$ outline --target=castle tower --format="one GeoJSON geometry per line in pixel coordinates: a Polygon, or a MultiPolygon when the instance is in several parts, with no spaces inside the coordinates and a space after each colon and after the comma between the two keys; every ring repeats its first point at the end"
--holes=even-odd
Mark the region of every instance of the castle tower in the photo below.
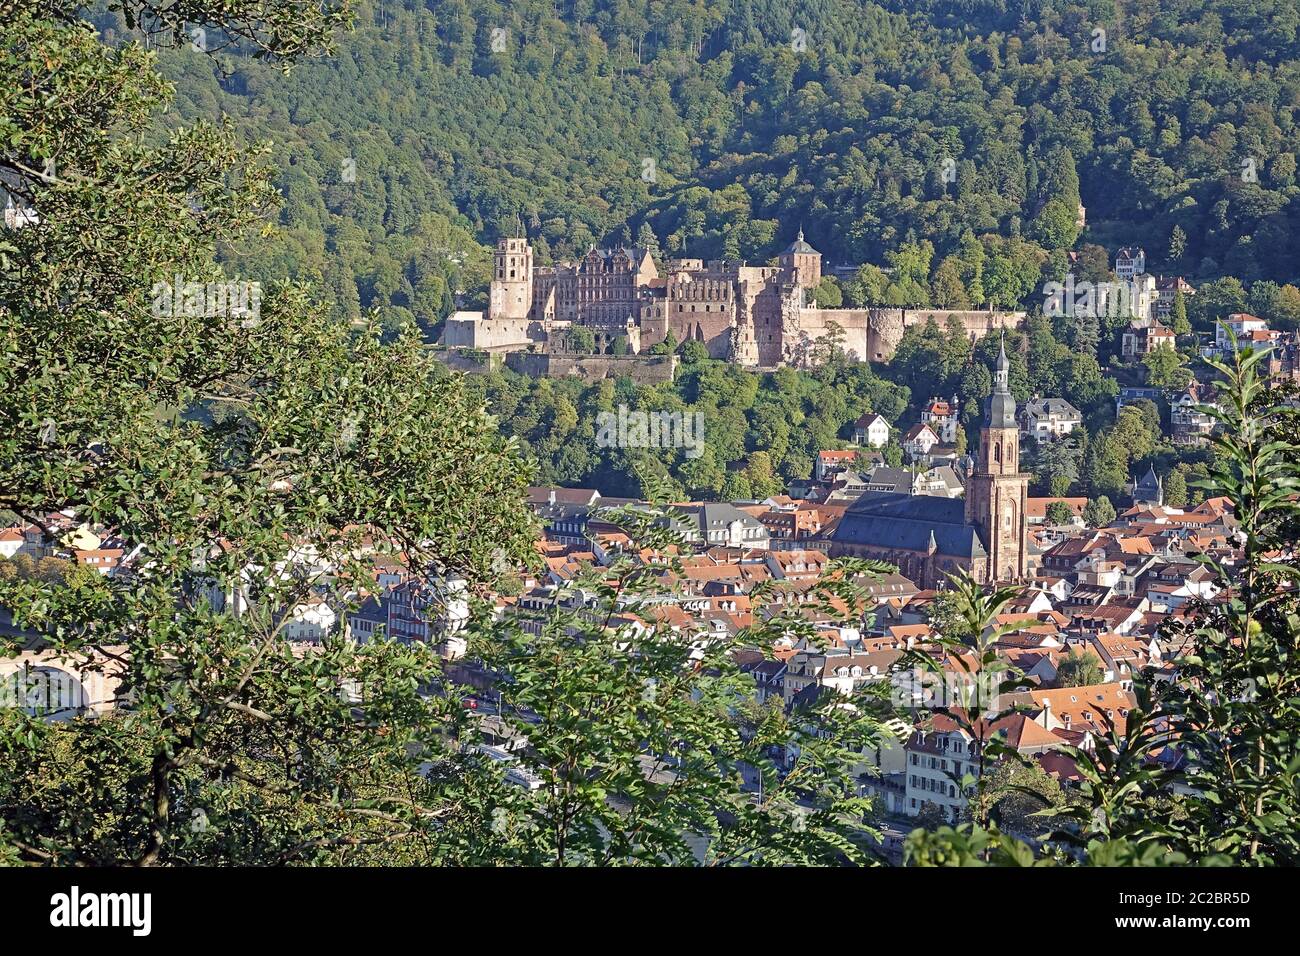
{"type": "Polygon", "coordinates": [[[1009,363],[1003,345],[995,366],[993,391],[985,405],[985,419],[973,471],[966,485],[965,496],[966,523],[977,528],[989,554],[987,580],[1021,580],[1027,576],[1026,550],[1027,530],[1025,511],[1029,476],[1019,472],[1019,430],[1016,413],[1016,403],[1009,390],[1009,363]]]}
{"type": "Polygon", "coordinates": [[[806,241],[801,227],[796,240],[779,256],[778,263],[782,270],[787,273],[789,281],[794,281],[802,288],[809,289],[817,287],[821,280],[821,254],[806,241]]]}
{"type": "Polygon", "coordinates": [[[488,318],[527,319],[533,305],[533,254],[527,240],[521,237],[499,238],[494,256],[494,272],[490,287],[488,318]]]}

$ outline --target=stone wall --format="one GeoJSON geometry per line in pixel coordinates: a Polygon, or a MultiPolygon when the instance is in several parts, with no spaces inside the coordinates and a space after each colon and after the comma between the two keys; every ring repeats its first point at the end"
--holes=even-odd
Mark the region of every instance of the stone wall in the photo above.
{"type": "Polygon", "coordinates": [[[482,313],[468,312],[458,312],[447,318],[441,343],[449,348],[496,349],[545,342],[547,337],[542,323],[523,318],[483,318],[482,313]]]}
{"type": "Polygon", "coordinates": [[[1017,328],[1026,318],[1027,313],[983,310],[948,310],[923,308],[919,309],[871,309],[871,329],[867,342],[867,358],[872,361],[886,361],[891,358],[905,330],[916,325],[922,325],[933,318],[941,330],[945,329],[949,319],[955,319],[961,323],[968,338],[973,341],[992,331],[1017,328]]]}
{"type": "Polygon", "coordinates": [[[481,374],[490,371],[494,365],[499,365],[501,360],[499,353],[494,364],[493,354],[485,351],[466,349],[445,349],[434,353],[435,357],[441,362],[453,370],[470,374],[481,374]]]}
{"type": "Polygon", "coordinates": [[[843,348],[857,360],[866,360],[872,356],[869,350],[870,310],[860,309],[821,309],[811,308],[802,310],[798,317],[799,331],[813,341],[822,338],[830,329],[831,323],[837,324],[843,332],[843,348]]]}
{"type": "Polygon", "coordinates": [[[506,366],[516,372],[537,378],[575,376],[590,382],[626,375],[639,384],[651,384],[672,381],[677,363],[677,356],[641,355],[615,356],[591,356],[520,352],[509,352],[505,359],[506,366]]]}
{"type": "Polygon", "coordinates": [[[907,328],[925,323],[932,317],[943,330],[951,318],[960,322],[966,335],[973,341],[990,331],[1016,328],[1025,319],[1025,313],[976,310],[965,311],[933,309],[829,309],[805,308],[801,310],[786,309],[779,320],[768,314],[760,315],[759,333],[760,353],[763,348],[765,330],[779,324],[784,347],[779,357],[771,351],[762,354],[764,364],[774,364],[778,361],[798,363],[797,357],[810,349],[812,343],[826,335],[834,322],[842,331],[844,349],[859,360],[882,362],[890,359],[907,328]]]}

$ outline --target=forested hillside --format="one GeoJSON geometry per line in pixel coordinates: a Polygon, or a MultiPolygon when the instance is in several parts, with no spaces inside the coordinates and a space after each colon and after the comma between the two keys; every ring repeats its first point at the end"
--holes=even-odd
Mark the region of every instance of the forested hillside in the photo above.
{"type": "MultiPolygon", "coordinates": [[[[234,268],[255,276],[317,275],[344,310],[386,306],[390,319],[434,323],[450,309],[457,289],[473,297],[486,281],[484,248],[520,216],[546,258],[653,234],[665,250],[763,260],[788,241],[798,222],[831,262],[887,264],[911,243],[926,255],[919,284],[862,290],[903,304],[1024,301],[1043,277],[1064,272],[1066,250],[1080,242],[1145,245],[1150,269],[1207,278],[1293,280],[1299,86],[1296,0],[1140,0],[1136,2],[763,0],[706,3],[681,0],[376,0],[359,6],[357,26],[332,58],[299,64],[291,75],[230,50],[213,59],[188,50],[161,54],[161,67],[178,85],[172,124],[223,111],[245,137],[272,139],[286,201],[275,255],[229,252],[234,268]],[[1087,233],[1080,238],[1074,219],[1079,198],[1087,208],[1087,233]]],[[[108,14],[99,20],[110,41],[130,32],[108,14]]]]}

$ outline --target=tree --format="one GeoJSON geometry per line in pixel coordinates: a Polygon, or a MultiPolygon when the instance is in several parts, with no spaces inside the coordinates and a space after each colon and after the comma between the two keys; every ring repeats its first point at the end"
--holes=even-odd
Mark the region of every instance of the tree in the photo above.
{"type": "Polygon", "coordinates": [[[592,330],[583,326],[574,325],[570,327],[566,334],[568,350],[581,354],[592,354],[596,348],[596,339],[592,330]]]}
{"type": "Polygon", "coordinates": [[[1181,355],[1173,347],[1158,347],[1150,350],[1143,355],[1142,361],[1147,373],[1147,383],[1153,387],[1171,390],[1180,390],[1186,387],[1191,378],[1191,373],[1183,364],[1181,355]]]}
{"type": "Polygon", "coordinates": [[[938,307],[946,309],[968,309],[972,306],[964,284],[962,281],[959,261],[953,257],[948,257],[942,261],[935,272],[932,287],[932,299],[938,307]]]}
{"type": "Polygon", "coordinates": [[[1167,506],[1174,508],[1184,507],[1188,502],[1188,490],[1186,480],[1182,471],[1175,469],[1165,478],[1163,486],[1164,501],[1167,506]]]}
{"type": "Polygon", "coordinates": [[[1048,834],[1059,821],[1045,811],[1067,805],[1067,798],[1057,780],[1049,775],[1036,762],[1008,757],[997,764],[990,775],[988,787],[988,798],[992,806],[992,819],[1001,831],[1017,835],[1024,839],[1039,839],[1048,834]]]}
{"type": "Polygon", "coordinates": [[[819,284],[814,291],[813,300],[818,308],[840,308],[843,303],[843,296],[838,283],[832,276],[823,276],[819,284]]]}
{"type": "MultiPolygon", "coordinates": [[[[954,445],[954,453],[959,458],[965,455],[968,449],[968,441],[965,428],[959,424],[956,429],[954,445]]],[[[957,410],[953,409],[955,415],[957,410]]]]}
{"type": "Polygon", "coordinates": [[[1175,263],[1181,260],[1186,251],[1187,245],[1187,236],[1183,229],[1176,224],[1171,231],[1168,249],[1168,259],[1175,263]]]}
{"type": "Polygon", "coordinates": [[[1294,704],[1300,673],[1282,648],[1295,641],[1297,604],[1295,560],[1279,549],[1295,538],[1298,512],[1295,493],[1300,486],[1300,450],[1293,441],[1297,409],[1276,399],[1259,367],[1266,353],[1245,347],[1229,363],[1212,362],[1223,382],[1223,407],[1213,412],[1220,426],[1211,438],[1215,458],[1208,484],[1230,502],[1239,525],[1241,548],[1229,567],[1210,554],[1201,557],[1225,597],[1196,609],[1170,636],[1188,642],[1189,650],[1171,682],[1143,673],[1133,681],[1137,706],[1129,712],[1125,737],[1109,734],[1086,756],[1075,750],[1082,779],[1080,806],[1069,811],[1070,842],[1093,850],[1102,841],[1139,841],[1171,857],[1203,863],[1286,865],[1300,859],[1300,841],[1290,821],[1296,812],[1296,767],[1286,744],[1300,720],[1294,704]],[[1177,801],[1170,774],[1150,768],[1152,757],[1175,742],[1184,763],[1177,785],[1194,788],[1200,799],[1177,801]]]}
{"type": "Polygon", "coordinates": [[[1170,312],[1170,326],[1177,336],[1187,335],[1191,330],[1186,303],[1186,297],[1182,291],[1178,289],[1175,293],[1170,312]]]}
{"type": "Polygon", "coordinates": [[[1201,285],[1198,289],[1189,306],[1190,320],[1192,327],[1200,331],[1212,331],[1216,323],[1225,320],[1229,314],[1246,311],[1246,292],[1240,280],[1230,275],[1201,285]]]}
{"type": "Polygon", "coordinates": [[[950,822],[943,809],[938,805],[927,800],[919,809],[914,819],[917,829],[924,831],[933,831],[938,830],[950,822]]]}
{"type": "Polygon", "coordinates": [[[1072,524],[1074,518],[1074,513],[1069,504],[1063,501],[1055,501],[1047,506],[1045,517],[1047,524],[1056,526],[1072,524]]]}
{"type": "Polygon", "coordinates": [[[1296,813],[1296,766],[1280,740],[1289,739],[1300,720],[1294,701],[1300,688],[1300,671],[1284,656],[1296,637],[1295,559],[1277,557],[1295,535],[1300,508],[1294,494],[1300,487],[1300,449],[1294,441],[1297,410],[1271,392],[1269,377],[1259,371],[1267,352],[1247,347],[1234,355],[1232,363],[1211,362],[1225,384],[1223,408],[1213,411],[1219,426],[1210,440],[1215,454],[1210,477],[1216,494],[1229,498],[1241,531],[1242,551],[1233,568],[1207,556],[1206,565],[1229,598],[1207,609],[1184,630],[1194,641],[1195,654],[1172,687],[1156,689],[1155,704],[1169,723],[1169,733],[1188,754],[1188,784],[1212,799],[1191,802],[1186,820],[1173,820],[1173,846],[1195,858],[1221,854],[1236,862],[1285,864],[1300,860],[1300,839],[1287,821],[1296,813]]]}
{"type": "Polygon", "coordinates": [[[782,482],[776,477],[772,464],[771,456],[767,451],[753,451],[749,456],[746,468],[746,475],[749,481],[752,497],[761,500],[773,495],[778,494],[782,491],[782,482]]]}
{"type": "Polygon", "coordinates": [[[653,257],[658,258],[661,254],[658,238],[648,222],[643,222],[637,234],[636,241],[636,246],[648,249],[653,257]]]}
{"type": "Polygon", "coordinates": [[[1100,683],[1104,680],[1104,672],[1100,660],[1095,653],[1076,649],[1060,661],[1057,671],[1057,684],[1062,687],[1072,687],[1087,686],[1100,683]]]}
{"type": "MultiPolygon", "coordinates": [[[[120,677],[131,698],[122,716],[51,723],[12,707],[0,714],[0,841],[25,861],[98,864],[358,860],[389,846],[399,862],[436,832],[449,853],[471,820],[461,786],[495,786],[444,735],[459,718],[449,700],[418,693],[441,676],[432,648],[379,641],[361,646],[334,639],[307,655],[294,655],[283,631],[294,607],[319,597],[343,612],[374,579],[366,549],[406,558],[416,575],[479,587],[500,558],[528,560],[534,526],[522,502],[529,471],[466,391],[408,334],[388,342],[374,321],[352,328],[291,283],[269,285],[257,296],[213,266],[214,248],[258,230],[276,200],[262,148],[241,144],[230,125],[197,124],[160,139],[145,135],[169,89],[138,44],[104,47],[73,4],[58,4],[49,16],[7,7],[0,43],[0,109],[0,167],[42,222],[5,238],[0,264],[1,506],[32,522],[69,507],[90,523],[109,523],[139,550],[140,561],[120,576],[78,575],[0,581],[0,603],[59,654],[84,654],[120,677]],[[218,594],[248,597],[241,613],[224,612],[218,594]],[[57,177],[34,175],[45,157],[58,156],[57,177]],[[205,294],[208,283],[227,283],[223,302],[205,294]],[[299,557],[319,555],[331,573],[299,557]]],[[[334,6],[235,1],[206,21],[209,28],[288,57],[321,44],[342,15],[334,6]]],[[[132,15],[147,11],[180,29],[196,10],[128,2],[132,15]]]]}
{"type": "Polygon", "coordinates": [[[852,279],[845,283],[843,291],[850,304],[857,307],[885,305],[885,290],[889,280],[881,268],[867,263],[859,268],[852,279]]]}
{"type": "MultiPolygon", "coordinates": [[[[544,784],[530,796],[506,802],[498,815],[513,862],[537,865],[692,865],[825,863],[863,860],[870,829],[861,822],[867,803],[856,797],[852,766],[884,731],[876,716],[881,703],[862,693],[786,711],[756,706],[753,680],[739,671],[730,653],[738,645],[725,635],[687,643],[653,618],[664,569],[620,557],[609,569],[595,568],[578,579],[533,629],[484,617],[471,642],[482,649],[485,663],[499,676],[505,719],[527,735],[527,746],[517,752],[520,765],[544,784]],[[742,769],[763,775],[762,798],[742,784],[742,769]],[[796,755],[794,767],[779,767],[770,756],[776,749],[796,755]]],[[[643,546],[665,552],[682,543],[645,512],[615,508],[602,514],[643,546]]],[[[789,626],[808,634],[812,630],[778,609],[771,625],[758,628],[760,644],[789,626]]],[[[866,579],[841,594],[864,601],[866,579]]],[[[829,599],[828,588],[818,586],[816,600],[829,599]]]]}
{"type": "Polygon", "coordinates": [[[1083,519],[1087,526],[1095,528],[1108,526],[1116,519],[1116,512],[1109,498],[1105,496],[1101,496],[1090,501],[1084,508],[1083,519]]]}
{"type": "Polygon", "coordinates": [[[688,339],[682,343],[678,349],[678,353],[686,364],[691,365],[699,363],[708,359],[708,351],[704,343],[694,339],[688,339]]]}

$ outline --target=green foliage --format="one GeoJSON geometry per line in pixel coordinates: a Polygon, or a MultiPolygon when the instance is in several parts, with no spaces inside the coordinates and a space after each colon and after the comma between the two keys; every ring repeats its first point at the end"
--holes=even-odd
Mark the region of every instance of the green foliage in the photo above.
{"type": "Polygon", "coordinates": [[[1116,512],[1108,497],[1103,495],[1088,502],[1084,509],[1083,520],[1088,527],[1095,528],[1108,527],[1116,519],[1116,512]]]}
{"type": "Polygon", "coordinates": [[[1165,504],[1172,508],[1181,508],[1188,504],[1189,499],[1186,479],[1183,472],[1179,470],[1174,470],[1165,478],[1163,486],[1165,504]]]}
{"type": "Polygon", "coordinates": [[[1066,502],[1056,501],[1048,505],[1045,516],[1048,525],[1069,525],[1074,519],[1074,512],[1066,502]]]}
{"type": "MultiPolygon", "coordinates": [[[[780,491],[790,479],[809,479],[818,450],[842,447],[858,417],[872,411],[896,421],[908,405],[910,392],[881,378],[867,364],[839,362],[813,372],[790,369],[761,374],[703,356],[702,343],[687,341],[701,350],[691,362],[684,361],[673,384],[638,385],[626,380],[585,384],[577,379],[533,380],[506,370],[475,377],[470,383],[507,433],[515,437],[534,458],[541,482],[600,488],[603,494],[641,496],[646,475],[653,474],[671,479],[681,496],[710,498],[761,498],[780,491]],[[701,447],[636,448],[604,447],[598,441],[597,415],[617,412],[620,405],[639,411],[702,416],[703,440],[701,447]]],[[[895,452],[901,464],[902,450],[896,443],[885,448],[886,460],[895,452]]]]}
{"type": "MultiPolygon", "coordinates": [[[[864,748],[877,746],[890,732],[880,720],[888,705],[868,694],[818,701],[794,711],[756,706],[752,679],[738,670],[730,655],[740,638],[679,633],[656,621],[657,598],[667,593],[661,576],[681,565],[644,566],[622,558],[613,566],[579,578],[533,628],[486,622],[470,642],[498,678],[506,719],[528,740],[517,759],[543,783],[533,796],[513,801],[498,816],[511,860],[520,863],[566,865],[780,865],[866,862],[868,803],[856,797],[852,771],[864,748]],[[780,767],[770,755],[777,752],[796,754],[792,764],[780,767]],[[765,782],[761,789],[744,785],[758,773],[765,782]]],[[[645,512],[615,508],[603,516],[624,528],[641,544],[666,553],[681,543],[645,512]]],[[[784,616],[743,636],[762,647],[787,626],[784,616]]]]}
{"type": "Polygon", "coordinates": [[[1078,687],[1101,683],[1105,675],[1100,660],[1094,652],[1075,649],[1062,659],[1057,670],[1057,683],[1063,687],[1078,687]]]}
{"type": "MultiPolygon", "coordinates": [[[[1091,865],[1293,865],[1300,856],[1295,828],[1297,773],[1293,744],[1300,732],[1300,672],[1294,662],[1300,631],[1295,562],[1289,551],[1297,531],[1300,450],[1293,440],[1297,412],[1258,372],[1266,353],[1245,347],[1228,363],[1213,363],[1225,383],[1223,408],[1210,410],[1221,426],[1211,439],[1215,454],[1205,488],[1228,499],[1239,524],[1240,555],[1232,566],[1211,555],[1198,555],[1227,598],[1194,607],[1190,619],[1170,623],[1166,637],[1185,643],[1172,681],[1147,671],[1134,678],[1135,706],[1090,749],[1066,748],[1081,777],[1076,799],[1055,811],[1061,822],[1051,840],[1091,865]]],[[[974,826],[909,837],[907,859],[919,865],[1050,862],[999,831],[974,826]]]]}
{"type": "MultiPolygon", "coordinates": [[[[198,124],[151,143],[147,123],[167,102],[167,89],[139,45],[105,48],[69,3],[51,18],[7,8],[0,43],[0,164],[20,181],[41,222],[13,232],[0,283],[0,498],[5,509],[31,522],[70,507],[85,521],[109,526],[142,550],[130,575],[15,576],[0,581],[0,603],[59,654],[82,655],[117,673],[127,704],[119,717],[51,724],[11,707],[0,716],[0,817],[5,838],[24,860],[67,863],[276,862],[294,859],[366,859],[364,847],[419,840],[445,823],[449,807],[463,805],[467,756],[446,748],[442,732],[453,716],[444,700],[417,693],[439,676],[438,660],[429,648],[332,642],[307,654],[294,653],[283,633],[294,607],[321,597],[343,612],[374,579],[363,548],[406,557],[417,570],[464,577],[474,589],[492,578],[500,556],[527,558],[536,531],[521,498],[530,475],[467,391],[410,336],[389,342],[376,326],[335,320],[295,284],[268,285],[251,310],[160,308],[154,284],[180,277],[230,282],[213,263],[216,246],[248,237],[276,201],[263,149],[240,144],[230,125],[198,124]],[[417,754],[447,766],[458,793],[426,785],[417,754]],[[219,595],[247,594],[250,607],[241,615],[221,611],[219,595]],[[57,158],[57,177],[32,175],[45,156],[57,158]],[[330,571],[288,554],[327,557],[330,571]],[[192,828],[199,811],[212,825],[192,828]],[[364,686],[359,703],[344,691],[364,686]]],[[[287,55],[309,40],[325,9],[288,3],[234,4],[218,7],[234,29],[255,29],[287,55]]],[[[0,652],[12,656],[22,639],[3,637],[0,652]]]]}
{"type": "Polygon", "coordinates": [[[1300,450],[1294,440],[1297,410],[1271,388],[1260,367],[1267,353],[1245,347],[1229,363],[1212,363],[1226,383],[1224,408],[1212,411],[1220,426],[1211,440],[1215,458],[1205,485],[1230,501],[1240,528],[1241,558],[1233,567],[1208,554],[1200,558],[1229,597],[1214,603],[1184,627],[1194,649],[1181,663],[1179,682],[1159,689],[1156,704],[1185,762],[1184,780],[1201,798],[1188,803],[1186,817],[1175,820],[1169,844],[1193,858],[1221,854],[1239,863],[1293,864],[1300,859],[1300,847],[1294,827],[1298,771],[1291,747],[1300,732],[1300,674],[1295,666],[1295,650],[1300,637],[1300,616],[1296,596],[1296,568],[1290,551],[1296,535],[1300,478],[1300,450]]]}
{"type": "Polygon", "coordinates": [[[1152,387],[1170,390],[1183,390],[1192,379],[1192,373],[1184,366],[1182,357],[1174,348],[1160,347],[1148,351],[1141,359],[1147,374],[1147,383],[1152,387]]]}
{"type": "Polygon", "coordinates": [[[565,334],[565,344],[569,350],[581,354],[592,354],[596,349],[596,343],[595,336],[591,329],[581,326],[572,326],[565,334]]]}

